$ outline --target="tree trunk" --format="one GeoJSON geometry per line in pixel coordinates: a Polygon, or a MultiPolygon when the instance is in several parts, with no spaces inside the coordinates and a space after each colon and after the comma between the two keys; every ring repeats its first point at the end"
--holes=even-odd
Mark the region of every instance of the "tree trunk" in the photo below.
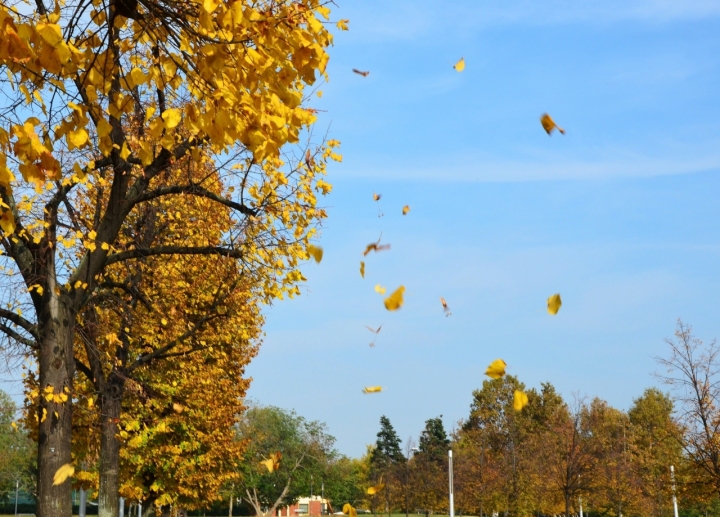
{"type": "Polygon", "coordinates": [[[124,386],[122,380],[113,373],[105,384],[105,389],[101,396],[101,414],[102,412],[100,463],[98,501],[98,517],[119,517],[119,487],[120,443],[117,436],[124,386]]]}
{"type": "Polygon", "coordinates": [[[38,315],[40,337],[38,359],[40,398],[39,410],[38,449],[38,486],[37,513],[38,517],[72,517],[71,484],[69,479],[59,485],[53,486],[54,475],[61,466],[71,463],[71,440],[72,382],[74,374],[73,346],[75,318],[71,308],[71,302],[66,294],[56,294],[54,276],[49,274],[47,286],[38,315]],[[52,386],[54,395],[66,394],[67,398],[65,402],[47,399],[45,389],[52,386]]]}
{"type": "Polygon", "coordinates": [[[570,517],[569,511],[570,507],[570,496],[567,492],[564,494],[565,502],[565,517],[570,517]]]}

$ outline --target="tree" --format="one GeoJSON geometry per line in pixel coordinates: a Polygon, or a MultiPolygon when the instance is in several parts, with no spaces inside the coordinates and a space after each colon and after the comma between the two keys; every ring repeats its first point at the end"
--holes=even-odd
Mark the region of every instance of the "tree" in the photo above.
{"type": "MultiPolygon", "coordinates": [[[[91,1],[56,3],[53,10],[36,0],[34,13],[14,2],[0,6],[0,64],[5,67],[3,91],[7,93],[0,125],[0,223],[8,297],[0,314],[0,332],[37,358],[39,390],[46,395],[35,399],[38,421],[38,517],[66,517],[71,514],[69,484],[53,485],[53,476],[60,466],[71,462],[71,448],[75,329],[110,265],[152,257],[182,255],[231,257],[243,261],[250,270],[263,264],[276,274],[266,279],[267,299],[291,293],[302,276],[297,269],[316,221],[325,215],[315,207],[317,190],[326,194],[330,188],[313,164],[314,154],[282,160],[280,151],[314,123],[313,111],[303,106],[305,86],[315,81],[317,72],[324,73],[331,37],[317,16],[328,17],[330,11],[316,0],[290,0],[268,3],[210,0],[200,3],[117,1],[104,5],[91,1]],[[237,218],[218,245],[189,246],[180,234],[165,246],[124,248],[118,238],[132,210],[155,199],[176,203],[179,195],[208,199],[215,208],[231,208],[237,218]],[[198,161],[204,149],[237,194],[216,194],[202,181],[159,185],[159,179],[171,164],[198,161]],[[89,226],[78,220],[77,193],[94,186],[103,193],[89,226]],[[242,159],[222,161],[240,155],[242,159]]],[[[118,511],[115,496],[101,500],[100,517],[115,517],[118,511]]],[[[145,354],[148,359],[161,354],[162,346],[145,354]]]]}
{"type": "Polygon", "coordinates": [[[363,503],[366,497],[365,485],[367,485],[369,466],[369,455],[359,459],[351,458],[341,455],[331,462],[323,476],[325,498],[329,500],[333,509],[341,509],[345,502],[355,507],[363,503]]]}
{"type": "Polygon", "coordinates": [[[371,478],[374,483],[384,482],[384,488],[371,499],[371,509],[375,510],[375,501],[381,498],[389,515],[394,500],[402,498],[397,477],[403,475],[400,471],[406,460],[401,450],[401,441],[389,419],[383,415],[380,419],[380,430],[377,434],[376,442],[370,458],[371,472],[371,478]]]}
{"type": "Polygon", "coordinates": [[[564,406],[554,413],[548,427],[542,435],[537,437],[539,446],[535,448],[538,460],[543,467],[542,473],[549,489],[562,497],[565,517],[569,517],[571,509],[580,494],[589,492],[593,487],[596,475],[597,444],[594,440],[590,427],[592,413],[582,400],[576,400],[572,409],[564,406]]]}
{"type": "Polygon", "coordinates": [[[443,425],[442,418],[442,414],[439,417],[428,419],[425,424],[425,428],[422,432],[419,439],[419,454],[427,455],[427,458],[437,463],[441,463],[445,459],[450,442],[443,425]]]}
{"type": "Polygon", "coordinates": [[[241,466],[239,488],[242,497],[255,511],[258,516],[272,515],[280,505],[291,503],[310,489],[310,484],[313,479],[321,480],[337,454],[333,448],[334,438],[327,433],[325,425],[315,421],[309,422],[293,412],[270,406],[260,407],[250,407],[242,416],[238,428],[238,440],[248,442],[245,459],[241,466]],[[271,471],[260,462],[280,452],[279,469],[271,471]]]}
{"type": "Polygon", "coordinates": [[[677,393],[674,398],[678,412],[678,421],[682,429],[681,443],[690,462],[697,472],[704,474],[706,482],[712,487],[716,495],[720,495],[720,378],[718,374],[720,366],[720,348],[714,340],[707,344],[693,336],[691,327],[678,320],[674,339],[665,339],[671,351],[668,358],[659,357],[655,359],[667,369],[667,374],[660,377],[677,393]]]}
{"type": "Polygon", "coordinates": [[[0,501],[9,499],[10,494],[14,494],[17,485],[23,491],[34,492],[34,483],[35,479],[34,464],[35,444],[29,439],[27,431],[16,423],[17,407],[8,394],[0,390],[0,501]]]}
{"type": "Polygon", "coordinates": [[[634,401],[628,412],[628,416],[633,429],[633,452],[638,467],[638,475],[641,481],[640,485],[644,496],[644,507],[653,517],[660,517],[665,514],[671,503],[671,486],[669,476],[669,465],[681,466],[684,462],[682,457],[681,430],[673,417],[674,408],[672,399],[656,388],[650,388],[634,401]]]}

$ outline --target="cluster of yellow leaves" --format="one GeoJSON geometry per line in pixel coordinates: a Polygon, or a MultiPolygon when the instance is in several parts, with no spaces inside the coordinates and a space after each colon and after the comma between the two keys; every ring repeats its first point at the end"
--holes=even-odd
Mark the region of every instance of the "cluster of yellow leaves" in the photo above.
{"type": "MultiPolygon", "coordinates": [[[[224,152],[239,144],[250,150],[255,164],[276,160],[285,144],[298,142],[301,131],[315,122],[314,113],[302,106],[304,87],[317,81],[316,73],[325,74],[332,37],[319,18],[327,19],[330,11],[316,0],[287,0],[270,4],[235,0],[209,0],[188,6],[182,15],[182,24],[171,19],[155,26],[152,16],[114,20],[121,37],[112,45],[106,45],[110,21],[100,6],[90,6],[93,11],[74,15],[88,15],[89,27],[67,26],[71,7],[56,2],[52,14],[27,16],[5,6],[0,7],[0,65],[6,67],[9,79],[24,96],[29,111],[46,112],[46,100],[64,98],[66,110],[54,127],[34,116],[0,129],[0,185],[8,187],[14,176],[7,166],[7,155],[12,155],[24,180],[38,186],[47,180],[61,180],[61,167],[56,156],[56,143],[63,138],[67,151],[94,149],[107,156],[116,149],[123,159],[134,157],[145,167],[157,156],[152,148],[155,142],[172,151],[189,135],[209,145],[214,153],[224,152]],[[113,122],[134,114],[137,97],[144,100],[143,133],[147,136],[133,146],[112,141],[113,122]],[[160,104],[154,92],[164,90],[167,104],[160,104]],[[81,88],[79,92],[71,91],[68,85],[81,88]],[[182,105],[175,101],[181,97],[187,99],[182,105]]],[[[68,167],[72,177],[88,163],[84,160],[68,167]]],[[[13,228],[7,222],[2,229],[9,234],[13,228]]],[[[347,29],[345,19],[337,26],[347,29]]],[[[317,184],[321,190],[330,186],[317,184]]]]}

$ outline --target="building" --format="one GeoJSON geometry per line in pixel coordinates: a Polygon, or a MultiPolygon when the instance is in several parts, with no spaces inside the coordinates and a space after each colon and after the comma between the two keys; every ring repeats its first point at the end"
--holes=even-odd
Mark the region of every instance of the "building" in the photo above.
{"type": "Polygon", "coordinates": [[[301,497],[295,504],[283,507],[277,509],[275,515],[277,517],[316,516],[327,515],[332,512],[327,499],[323,499],[319,496],[313,496],[311,497],[301,497]]]}

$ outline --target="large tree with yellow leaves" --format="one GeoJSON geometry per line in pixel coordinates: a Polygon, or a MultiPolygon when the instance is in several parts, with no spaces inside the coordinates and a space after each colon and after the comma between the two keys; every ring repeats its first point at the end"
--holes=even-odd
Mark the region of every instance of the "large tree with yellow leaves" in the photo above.
{"type": "Polygon", "coordinates": [[[175,2],[170,0],[74,1],[49,5],[37,0],[33,9],[20,2],[0,4],[0,65],[5,69],[3,89],[7,96],[0,112],[0,215],[7,303],[0,313],[0,329],[9,340],[33,351],[38,365],[38,517],[71,516],[69,483],[53,484],[54,472],[71,461],[71,446],[75,327],[88,305],[97,295],[108,267],[149,257],[218,256],[241,260],[250,271],[264,266],[274,273],[262,279],[266,299],[294,292],[301,277],[297,267],[317,220],[325,214],[316,208],[316,191],[327,192],[330,187],[318,176],[325,170],[316,153],[333,157],[332,146],[301,156],[280,155],[285,144],[297,142],[315,120],[312,110],[303,106],[305,88],[324,72],[331,37],[319,17],[327,18],[330,11],[317,0],[175,2]],[[180,232],[161,245],[125,245],[120,233],[134,209],[155,200],[167,200],[182,212],[179,196],[203,198],[213,207],[233,210],[233,226],[215,243],[195,244],[180,232]],[[185,165],[208,158],[228,189],[218,194],[201,178],[181,178],[169,185],[159,180],[171,164],[185,165]],[[92,220],[79,217],[78,201],[87,189],[101,190],[92,220]]]}

